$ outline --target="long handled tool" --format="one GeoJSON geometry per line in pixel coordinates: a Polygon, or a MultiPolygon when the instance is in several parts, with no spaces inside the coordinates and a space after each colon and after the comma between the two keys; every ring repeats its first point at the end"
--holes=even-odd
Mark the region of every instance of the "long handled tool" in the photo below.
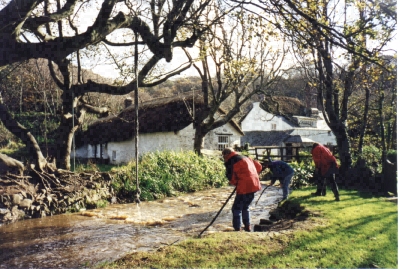
{"type": "Polygon", "coordinates": [[[223,205],[212,221],[210,223],[198,236],[200,238],[203,233],[212,225],[219,215],[228,202],[235,192],[236,190],[236,186],[235,188],[228,198],[223,205]]]}
{"type": "Polygon", "coordinates": [[[268,186],[264,188],[264,189],[261,193],[256,203],[255,204],[256,206],[257,204],[265,190],[269,188],[269,187],[273,185],[268,185],[268,186]]]}

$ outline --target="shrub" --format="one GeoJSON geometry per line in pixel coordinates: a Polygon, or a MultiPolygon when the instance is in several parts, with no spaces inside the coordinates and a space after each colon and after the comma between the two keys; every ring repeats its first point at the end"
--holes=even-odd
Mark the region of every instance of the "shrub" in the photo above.
{"type": "MultiPolygon", "coordinates": [[[[220,187],[229,183],[225,177],[225,168],[222,161],[217,158],[197,156],[193,151],[184,152],[164,151],[146,154],[140,159],[139,164],[138,176],[139,180],[139,187],[141,191],[141,200],[152,200],[169,196],[173,196],[180,192],[192,192],[214,187],[220,187]]],[[[113,187],[120,196],[132,196],[136,190],[136,166],[134,162],[131,162],[126,165],[110,170],[114,175],[113,187]]]]}
{"type": "Polygon", "coordinates": [[[374,174],[383,172],[382,171],[382,164],[381,160],[382,156],[382,153],[380,149],[372,145],[368,145],[363,147],[363,151],[361,155],[361,159],[365,160],[366,164],[367,167],[370,168],[373,173],[374,174]]]}
{"type": "Polygon", "coordinates": [[[294,162],[290,164],[294,170],[294,175],[292,179],[291,187],[294,189],[298,189],[302,187],[309,186],[313,184],[313,173],[315,169],[315,167],[312,161],[303,161],[299,162],[294,162]]]}

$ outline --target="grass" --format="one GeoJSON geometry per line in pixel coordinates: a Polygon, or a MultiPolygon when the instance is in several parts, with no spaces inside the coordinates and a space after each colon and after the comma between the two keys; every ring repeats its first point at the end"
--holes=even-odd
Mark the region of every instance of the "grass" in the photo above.
{"type": "Polygon", "coordinates": [[[326,197],[311,197],[312,187],[293,191],[289,200],[300,204],[310,211],[316,213],[292,232],[282,234],[233,232],[223,232],[209,235],[200,239],[194,238],[181,242],[176,245],[165,247],[154,252],[133,253],[115,262],[98,265],[103,268],[134,268],[138,267],[151,268],[180,268],[185,267],[208,268],[212,267],[267,268],[365,268],[369,267],[392,268],[398,268],[398,217],[397,204],[388,201],[384,198],[374,197],[354,191],[341,190],[341,202],[333,202],[333,193],[328,193],[326,197]]]}

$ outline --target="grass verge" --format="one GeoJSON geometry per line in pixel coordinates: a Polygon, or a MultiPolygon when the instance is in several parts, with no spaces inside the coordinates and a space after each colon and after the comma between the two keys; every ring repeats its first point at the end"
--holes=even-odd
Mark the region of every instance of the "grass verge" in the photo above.
{"type": "Polygon", "coordinates": [[[398,268],[398,208],[396,203],[388,202],[385,198],[373,197],[354,191],[341,190],[341,202],[334,202],[332,192],[325,197],[311,197],[312,187],[294,191],[291,195],[290,200],[299,203],[308,210],[316,213],[297,228],[287,233],[275,234],[265,232],[261,233],[227,232],[208,235],[200,239],[194,238],[183,241],[176,245],[166,247],[154,252],[133,253],[115,262],[97,265],[102,268],[185,268],[189,267],[204,268],[228,267],[245,268],[367,268],[375,267],[384,268],[398,268]]]}

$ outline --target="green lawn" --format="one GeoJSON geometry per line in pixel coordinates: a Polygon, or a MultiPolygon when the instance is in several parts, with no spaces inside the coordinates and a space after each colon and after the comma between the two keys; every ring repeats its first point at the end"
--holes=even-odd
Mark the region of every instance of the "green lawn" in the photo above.
{"type": "Polygon", "coordinates": [[[209,235],[200,239],[195,238],[187,240],[176,245],[164,248],[152,253],[135,253],[113,263],[99,265],[105,268],[121,268],[150,267],[154,268],[189,267],[203,268],[207,267],[272,268],[365,268],[369,267],[390,268],[398,268],[398,205],[383,198],[373,197],[353,191],[347,191],[341,190],[341,202],[335,202],[332,192],[328,191],[327,197],[311,197],[312,187],[294,191],[290,197],[291,201],[298,202],[308,210],[315,213],[295,231],[286,234],[231,232],[223,232],[209,235]]]}

